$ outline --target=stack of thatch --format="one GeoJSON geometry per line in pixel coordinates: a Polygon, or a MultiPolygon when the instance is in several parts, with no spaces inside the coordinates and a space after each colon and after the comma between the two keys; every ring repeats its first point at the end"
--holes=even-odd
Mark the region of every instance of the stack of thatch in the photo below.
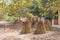
{"type": "Polygon", "coordinates": [[[24,22],[24,26],[21,31],[22,34],[31,33],[32,31],[31,24],[30,20],[27,20],[24,22]]]}
{"type": "Polygon", "coordinates": [[[46,31],[52,31],[53,29],[51,23],[51,21],[47,19],[46,19],[44,23],[44,25],[46,29],[46,31]]]}
{"type": "MultiPolygon", "coordinates": [[[[35,29],[34,34],[42,34],[47,32],[45,31],[52,31],[53,29],[51,25],[51,20],[50,22],[47,18],[43,24],[43,21],[41,20],[37,22],[36,31],[35,29]]],[[[26,20],[24,23],[24,26],[21,31],[22,34],[31,33],[33,31],[31,27],[31,23],[30,20],[26,20]]]]}
{"type": "Polygon", "coordinates": [[[42,22],[41,20],[37,22],[37,28],[34,33],[35,34],[41,34],[45,33],[45,28],[43,22],[43,20],[42,22]]]}

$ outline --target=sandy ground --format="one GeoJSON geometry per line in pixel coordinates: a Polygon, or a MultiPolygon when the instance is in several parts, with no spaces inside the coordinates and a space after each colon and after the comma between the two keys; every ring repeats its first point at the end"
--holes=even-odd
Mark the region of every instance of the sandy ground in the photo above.
{"type": "Polygon", "coordinates": [[[51,31],[50,33],[50,31],[45,33],[46,34],[35,34],[37,35],[31,34],[19,34],[19,31],[17,30],[15,30],[7,28],[6,29],[5,31],[4,28],[1,28],[0,31],[0,40],[60,40],[60,32],[58,31],[59,32],[55,31],[51,31]]]}

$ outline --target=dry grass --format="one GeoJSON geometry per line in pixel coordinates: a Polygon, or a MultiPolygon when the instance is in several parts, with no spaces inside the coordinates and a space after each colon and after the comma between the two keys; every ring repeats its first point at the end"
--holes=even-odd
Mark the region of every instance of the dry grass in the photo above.
{"type": "Polygon", "coordinates": [[[52,25],[51,24],[51,20],[50,22],[47,18],[44,23],[44,24],[46,31],[53,31],[52,25]]]}
{"type": "Polygon", "coordinates": [[[23,25],[24,25],[21,31],[22,34],[31,33],[32,31],[31,24],[30,20],[26,20],[28,21],[25,21],[23,25]]]}
{"type": "Polygon", "coordinates": [[[37,22],[37,27],[34,33],[35,34],[41,34],[45,33],[45,27],[43,26],[43,22],[41,20],[37,22]]]}

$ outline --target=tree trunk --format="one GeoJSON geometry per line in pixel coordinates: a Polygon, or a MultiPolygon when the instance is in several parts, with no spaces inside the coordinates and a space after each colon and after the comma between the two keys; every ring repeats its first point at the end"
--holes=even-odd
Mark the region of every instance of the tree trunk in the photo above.
{"type": "Polygon", "coordinates": [[[58,11],[58,24],[60,27],[60,11],[58,11]]]}

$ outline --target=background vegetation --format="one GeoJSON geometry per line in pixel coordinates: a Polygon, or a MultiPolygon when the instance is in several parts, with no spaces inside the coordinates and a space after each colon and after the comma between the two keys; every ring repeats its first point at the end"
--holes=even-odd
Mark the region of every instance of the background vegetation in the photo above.
{"type": "Polygon", "coordinates": [[[60,11],[60,7],[59,9],[60,5],[60,0],[2,0],[0,3],[0,20],[4,19],[3,20],[13,21],[16,20],[19,16],[19,18],[22,17],[36,18],[37,17],[43,17],[47,18],[47,16],[50,20],[54,18],[55,17],[55,13],[56,11],[60,11]]]}

